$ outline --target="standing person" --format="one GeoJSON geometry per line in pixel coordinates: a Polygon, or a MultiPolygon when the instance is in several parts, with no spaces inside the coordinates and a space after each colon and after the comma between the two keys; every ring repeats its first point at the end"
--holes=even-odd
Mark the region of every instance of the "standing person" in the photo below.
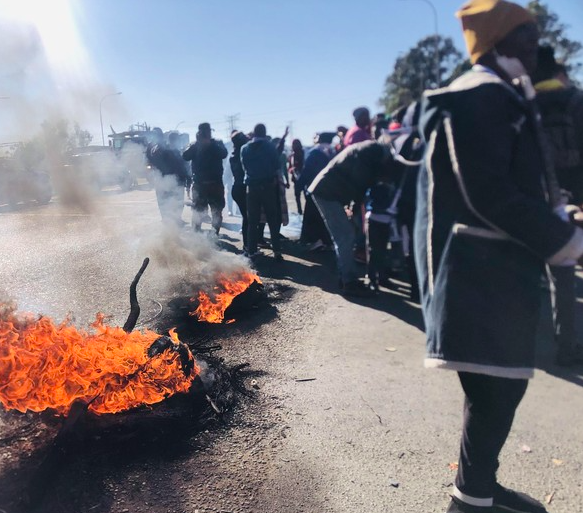
{"type": "MultiPolygon", "coordinates": [[[[279,160],[280,164],[277,175],[278,179],[275,186],[274,193],[276,197],[277,209],[277,220],[279,228],[278,232],[280,239],[284,240],[287,238],[281,234],[281,226],[286,226],[289,222],[288,205],[287,207],[286,190],[290,185],[287,167],[287,158],[285,154],[285,141],[289,131],[289,127],[286,127],[284,134],[281,138],[277,137],[272,139],[268,136],[267,137],[277,150],[279,160]]],[[[264,233],[267,222],[265,213],[262,211],[258,228],[258,247],[267,248],[269,246],[264,237],[264,233]]]]}
{"type": "Polygon", "coordinates": [[[395,195],[396,191],[395,183],[379,182],[372,186],[369,193],[370,203],[370,210],[366,213],[367,268],[367,275],[369,279],[369,287],[377,293],[380,285],[389,286],[388,257],[388,245],[392,232],[396,231],[395,195]]]}
{"type": "MultiPolygon", "coordinates": [[[[348,147],[353,144],[373,139],[371,132],[371,120],[369,110],[365,107],[358,107],[353,112],[353,116],[355,120],[355,125],[349,129],[343,141],[344,147],[348,147]]],[[[366,252],[365,215],[365,207],[363,202],[359,201],[352,204],[352,215],[351,219],[356,231],[355,244],[353,255],[354,260],[359,263],[367,263],[366,252]]]]}
{"type": "Polygon", "coordinates": [[[277,149],[267,137],[265,124],[258,124],[254,127],[253,139],[241,148],[241,161],[245,174],[244,182],[247,188],[247,208],[248,220],[247,253],[250,258],[255,258],[260,254],[257,249],[258,235],[258,227],[260,220],[262,207],[270,230],[272,247],[276,261],[283,261],[281,250],[281,241],[279,235],[279,220],[276,190],[280,165],[279,155],[277,149]]]}
{"type": "Polygon", "coordinates": [[[396,192],[399,196],[397,204],[397,219],[403,243],[403,250],[405,257],[410,285],[410,300],[416,303],[420,301],[418,280],[414,256],[414,245],[412,240],[414,232],[415,214],[417,202],[417,184],[420,165],[425,148],[418,128],[421,104],[414,101],[407,109],[402,122],[401,133],[392,141],[395,149],[403,159],[399,163],[402,175],[398,180],[401,190],[396,192]]]}
{"type": "Polygon", "coordinates": [[[345,206],[352,201],[361,203],[367,190],[377,182],[390,180],[394,165],[389,145],[374,141],[367,141],[351,145],[331,160],[328,164],[316,177],[308,189],[323,219],[334,242],[340,276],[341,293],[348,296],[370,296],[371,292],[360,279],[352,255],[355,234],[354,229],[345,212],[345,206]]]}
{"type": "MultiPolygon", "coordinates": [[[[302,222],[300,241],[305,244],[309,244],[309,251],[325,250],[331,248],[333,243],[328,230],[317,207],[316,206],[310,194],[306,193],[305,213],[302,222]]],[[[303,170],[296,185],[305,192],[321,170],[324,169],[333,157],[334,153],[331,144],[334,138],[335,134],[331,132],[317,133],[314,139],[315,146],[309,152],[306,158],[303,170]]]]}
{"type": "Polygon", "coordinates": [[[344,139],[348,131],[348,130],[345,126],[339,125],[336,130],[338,138],[338,143],[336,144],[334,149],[336,154],[340,153],[345,147],[344,143],[344,139]]]}
{"type": "Polygon", "coordinates": [[[370,111],[365,107],[358,107],[353,112],[353,116],[355,120],[355,125],[349,129],[345,136],[343,142],[345,148],[352,144],[372,139],[371,130],[371,126],[370,111]]]}
{"type": "Polygon", "coordinates": [[[374,127],[374,131],[373,135],[374,139],[378,139],[383,133],[383,130],[387,130],[389,125],[389,120],[384,112],[377,114],[372,122],[372,126],[374,127]]]}
{"type": "Polygon", "coordinates": [[[458,470],[448,513],[494,513],[499,511],[545,513],[544,506],[529,496],[506,489],[497,482],[498,457],[510,431],[515,413],[533,374],[537,322],[540,314],[540,283],[546,263],[561,264],[578,259],[583,253],[583,231],[563,221],[546,199],[555,195],[552,172],[544,167],[544,155],[539,143],[541,131],[531,102],[535,94],[527,75],[536,65],[538,35],[534,18],[525,8],[507,1],[471,0],[458,13],[473,68],[446,88],[425,93],[421,129],[428,146],[418,185],[415,245],[427,339],[426,367],[457,371],[465,395],[464,418],[458,470]]]}
{"type": "Polygon", "coordinates": [[[248,252],[248,246],[247,242],[248,234],[248,221],[247,212],[246,189],[244,182],[245,173],[241,161],[241,148],[250,140],[243,132],[235,131],[231,135],[231,140],[233,144],[233,153],[229,160],[231,170],[233,177],[232,196],[239,209],[242,217],[242,226],[243,248],[244,252],[248,252]]]}
{"type": "Polygon", "coordinates": [[[225,191],[225,196],[227,212],[230,217],[234,214],[234,200],[232,196],[232,188],[234,181],[232,171],[230,165],[230,159],[226,161],[225,168],[223,174],[223,179],[225,191]]]}
{"type": "MultiPolygon", "coordinates": [[[[583,92],[570,84],[565,68],[556,62],[553,47],[539,47],[538,66],[533,78],[537,92],[537,100],[559,184],[570,196],[569,202],[578,206],[583,205],[583,92]]],[[[554,302],[555,338],[558,348],[556,359],[557,365],[566,366],[583,363],[583,347],[578,340],[575,320],[576,300],[576,284],[575,265],[550,267],[554,283],[554,302]]]]}
{"type": "Polygon", "coordinates": [[[148,145],[146,151],[146,158],[154,170],[152,176],[158,205],[163,222],[176,226],[183,226],[182,214],[184,206],[184,191],[190,179],[189,175],[179,154],[165,144],[163,131],[156,126],[151,132],[152,140],[148,145]]]}
{"type": "Polygon", "coordinates": [[[202,123],[198,125],[197,141],[182,154],[184,160],[191,161],[193,182],[192,191],[193,210],[192,215],[192,226],[195,231],[200,232],[203,218],[209,206],[211,210],[211,223],[217,236],[222,224],[222,212],[225,206],[225,194],[223,182],[223,159],[227,157],[228,153],[223,143],[212,138],[210,123],[202,123]]]}
{"type": "Polygon", "coordinates": [[[289,215],[286,194],[286,190],[290,188],[290,180],[287,165],[287,157],[285,151],[285,140],[288,134],[288,130],[287,126],[285,132],[282,138],[274,138],[272,142],[275,146],[278,153],[280,164],[275,192],[278,207],[279,237],[284,240],[287,239],[281,233],[281,226],[287,226],[289,222],[289,215]]]}
{"type": "Polygon", "coordinates": [[[291,176],[292,183],[294,184],[294,196],[296,201],[297,211],[299,215],[303,214],[301,197],[303,190],[298,184],[304,165],[304,150],[300,140],[295,138],[292,142],[292,152],[289,158],[288,169],[291,176]]]}

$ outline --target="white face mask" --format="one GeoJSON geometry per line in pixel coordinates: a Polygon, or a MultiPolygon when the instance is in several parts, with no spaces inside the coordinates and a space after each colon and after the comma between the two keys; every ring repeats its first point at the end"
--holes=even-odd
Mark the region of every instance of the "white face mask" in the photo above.
{"type": "Polygon", "coordinates": [[[498,54],[498,52],[494,49],[494,54],[497,65],[508,74],[514,84],[522,88],[527,99],[532,100],[536,95],[535,89],[532,85],[530,78],[523,64],[519,59],[514,57],[512,58],[498,54]]]}
{"type": "Polygon", "coordinates": [[[496,61],[497,65],[508,74],[511,79],[515,79],[528,74],[527,73],[526,70],[521,62],[518,58],[512,57],[512,58],[498,54],[499,53],[494,49],[494,54],[496,61]]]}

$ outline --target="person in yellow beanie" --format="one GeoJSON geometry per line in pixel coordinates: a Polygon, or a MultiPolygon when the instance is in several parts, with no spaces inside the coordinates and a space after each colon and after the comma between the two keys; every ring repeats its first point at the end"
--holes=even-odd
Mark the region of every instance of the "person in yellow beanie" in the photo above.
{"type": "MultiPolygon", "coordinates": [[[[492,51],[511,32],[522,25],[535,25],[535,20],[531,13],[517,4],[503,0],[473,0],[464,5],[455,15],[462,21],[463,34],[472,64],[476,64],[480,58],[492,51]]],[[[535,61],[532,65],[537,66],[535,61]]]]}
{"type": "Polygon", "coordinates": [[[510,431],[517,408],[534,373],[536,329],[540,313],[540,283],[546,264],[566,265],[583,256],[583,231],[560,218],[552,170],[545,167],[540,123],[533,104],[534,91],[527,76],[536,66],[538,35],[534,19],[525,8],[505,0],[471,0],[457,12],[474,67],[446,88],[424,92],[420,129],[428,148],[419,175],[414,241],[427,339],[426,367],[457,371],[465,397],[464,419],[457,476],[447,513],[546,513],[545,507],[533,497],[502,487],[497,480],[498,457],[510,431]]]}

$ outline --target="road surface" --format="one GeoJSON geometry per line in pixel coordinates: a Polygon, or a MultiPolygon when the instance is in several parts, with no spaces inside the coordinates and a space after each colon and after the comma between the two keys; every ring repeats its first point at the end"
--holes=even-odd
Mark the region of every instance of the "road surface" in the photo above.
{"type": "MultiPolygon", "coordinates": [[[[253,400],[244,399],[225,427],[204,433],[187,443],[179,454],[144,454],[111,467],[101,462],[86,462],[65,468],[44,508],[48,512],[162,512],[345,513],[428,513],[445,511],[454,477],[461,423],[462,395],[454,372],[423,370],[424,339],[419,308],[406,300],[406,285],[398,284],[375,299],[351,301],[337,294],[333,257],[325,253],[312,256],[292,240],[285,245],[286,261],[276,265],[269,256],[258,261],[257,270],[264,279],[290,286],[293,293],[265,323],[240,318],[222,341],[224,358],[230,362],[248,361],[257,373],[253,400]]],[[[139,190],[123,194],[111,191],[102,194],[89,212],[62,208],[54,202],[45,207],[21,208],[14,212],[0,209],[0,288],[25,310],[44,313],[61,319],[70,314],[77,325],[87,326],[98,310],[112,316],[110,323],[122,324],[127,314],[127,288],[142,259],[163,235],[153,191],[139,190]]],[[[565,372],[548,364],[532,380],[501,458],[500,482],[549,503],[548,510],[554,513],[583,513],[583,368],[565,372]]],[[[173,279],[157,272],[155,259],[139,287],[144,309],[143,320],[156,313],[156,303],[170,296],[173,279]]],[[[223,251],[240,249],[239,218],[228,216],[219,244],[223,251]]],[[[541,323],[541,362],[552,360],[548,323],[541,323]]],[[[286,232],[290,237],[297,233],[297,223],[286,232]]],[[[211,261],[214,253],[205,252],[197,249],[211,261]]],[[[191,237],[187,226],[182,237],[191,237]]],[[[168,259],[175,253],[167,247],[168,259]]]]}

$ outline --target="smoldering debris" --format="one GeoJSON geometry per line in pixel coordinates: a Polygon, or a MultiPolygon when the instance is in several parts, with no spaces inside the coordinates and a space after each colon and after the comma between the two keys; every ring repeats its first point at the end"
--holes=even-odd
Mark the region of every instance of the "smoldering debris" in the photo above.
{"type": "Polygon", "coordinates": [[[152,261],[151,278],[157,288],[169,295],[176,296],[192,294],[202,289],[211,289],[216,285],[218,276],[229,276],[250,270],[248,260],[242,256],[218,250],[215,244],[204,234],[189,233],[187,238],[178,231],[169,229],[155,237],[140,240],[140,253],[150,255],[152,261]]]}

